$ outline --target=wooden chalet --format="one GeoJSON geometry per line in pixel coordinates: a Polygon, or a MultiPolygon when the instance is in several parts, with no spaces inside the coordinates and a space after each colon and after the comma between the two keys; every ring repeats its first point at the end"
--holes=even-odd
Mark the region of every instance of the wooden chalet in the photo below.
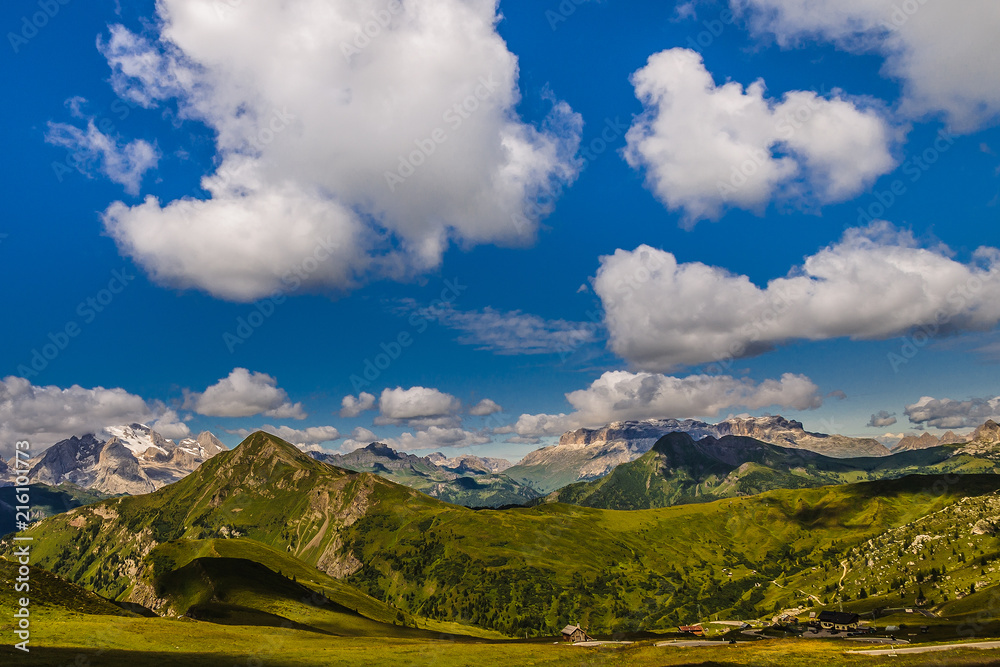
{"type": "Polygon", "coordinates": [[[562,629],[562,637],[563,641],[576,643],[577,642],[592,641],[592,638],[578,625],[568,625],[562,629]]]}

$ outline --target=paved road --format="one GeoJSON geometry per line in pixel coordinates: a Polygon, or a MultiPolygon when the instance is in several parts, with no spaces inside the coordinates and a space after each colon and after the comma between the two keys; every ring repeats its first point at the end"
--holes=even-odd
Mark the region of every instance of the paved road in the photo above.
{"type": "MultiPolygon", "coordinates": [[[[717,646],[725,646],[731,644],[727,641],[699,640],[676,640],[672,641],[657,642],[654,646],[661,647],[694,647],[717,646]]],[[[737,642],[740,643],[747,643],[745,642],[737,642]]]]}
{"type": "Polygon", "coordinates": [[[614,641],[592,640],[590,641],[574,642],[572,646],[590,647],[608,645],[622,645],[631,644],[634,642],[628,641],[614,641]]]}
{"type": "Polygon", "coordinates": [[[929,646],[923,646],[889,649],[867,650],[852,650],[846,653],[864,655],[887,655],[896,654],[937,652],[963,648],[984,649],[1000,649],[1000,641],[967,643],[929,646]]]}

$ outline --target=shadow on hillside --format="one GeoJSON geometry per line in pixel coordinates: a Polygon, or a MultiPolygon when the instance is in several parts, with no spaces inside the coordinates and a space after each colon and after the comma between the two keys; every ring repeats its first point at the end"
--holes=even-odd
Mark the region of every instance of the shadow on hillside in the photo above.
{"type": "MultiPolygon", "coordinates": [[[[83,664],[92,667],[228,667],[247,664],[263,664],[251,655],[234,651],[233,653],[204,654],[184,652],[153,652],[114,650],[106,650],[96,657],[93,651],[82,651],[78,649],[33,647],[27,654],[8,646],[1,646],[0,651],[0,663],[4,664],[45,667],[83,664]]],[[[332,664],[318,657],[314,663],[301,656],[284,660],[279,656],[269,655],[262,662],[268,667],[303,667],[307,665],[321,665],[332,664]]],[[[615,656],[607,655],[605,663],[600,656],[589,656],[584,664],[592,665],[611,664],[621,664],[615,656]]],[[[731,662],[699,661],[691,664],[700,667],[733,667],[731,662]]],[[[430,667],[436,663],[433,653],[428,655],[426,663],[405,662],[412,666],[424,664],[430,667]]],[[[484,659],[489,657],[489,647],[484,645],[484,659]]],[[[670,663],[676,667],[683,663],[670,663]]]]}
{"type": "MultiPolygon", "coordinates": [[[[858,516],[859,512],[863,514],[867,504],[874,500],[890,500],[902,496],[922,495],[935,497],[952,496],[976,497],[1000,489],[1000,475],[909,475],[898,479],[869,481],[844,487],[840,497],[824,497],[816,505],[796,507],[793,502],[789,504],[787,515],[797,522],[812,529],[851,525],[858,516]]],[[[863,517],[867,522],[870,517],[863,517]]]]}
{"type": "MultiPolygon", "coordinates": [[[[27,654],[8,645],[0,647],[0,664],[30,667],[52,667],[60,665],[86,665],[90,667],[174,667],[231,667],[235,664],[261,664],[254,661],[251,652],[241,653],[237,651],[230,653],[204,654],[179,651],[171,652],[108,650],[103,651],[98,655],[96,651],[65,648],[31,647],[27,654]]],[[[286,662],[279,656],[268,656],[264,663],[269,667],[300,667],[304,664],[300,659],[286,662]]]]}

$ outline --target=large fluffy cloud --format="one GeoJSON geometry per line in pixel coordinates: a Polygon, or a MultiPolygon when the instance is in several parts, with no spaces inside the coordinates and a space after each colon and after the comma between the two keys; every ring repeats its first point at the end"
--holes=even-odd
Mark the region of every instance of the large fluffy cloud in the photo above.
{"type": "Polygon", "coordinates": [[[261,414],[276,418],[304,419],[307,415],[304,411],[301,403],[291,403],[285,390],[278,387],[276,379],[269,375],[237,367],[230,374],[202,392],[187,392],[185,396],[185,407],[203,415],[222,417],[245,417],[261,414]]]}
{"type": "Polygon", "coordinates": [[[614,371],[605,373],[587,388],[566,394],[566,399],[576,410],[569,414],[547,415],[522,415],[511,430],[521,438],[558,435],[566,431],[582,427],[593,427],[619,420],[635,420],[658,418],[712,417],[737,407],[755,410],[773,406],[796,410],[814,409],[823,404],[817,386],[805,376],[787,373],[778,380],[770,379],[759,383],[727,376],[700,375],[679,377],[641,372],[614,371]]]}
{"type": "Polygon", "coordinates": [[[989,419],[1000,420],[1000,396],[991,398],[974,398],[960,401],[947,398],[941,399],[925,396],[915,403],[906,406],[904,412],[911,423],[941,429],[977,427],[989,419]]]}
{"type": "Polygon", "coordinates": [[[221,13],[213,1],[165,0],[157,4],[159,24],[153,41],[115,25],[100,46],[113,69],[113,82],[119,94],[146,106],[175,106],[178,117],[200,120],[216,131],[218,169],[204,180],[207,199],[186,198],[166,203],[151,197],[139,206],[112,205],[104,214],[105,227],[123,250],[163,284],[203,289],[222,298],[247,301],[292,284],[314,289],[345,289],[368,277],[402,277],[437,266],[449,242],[522,244],[530,240],[562,186],[576,178],[575,160],[582,121],[566,104],[552,99],[552,112],[540,128],[522,122],[514,109],[519,101],[517,61],[495,29],[499,17],[495,0],[416,0],[400,3],[368,0],[346,3],[305,0],[277,3],[246,3],[221,13]],[[381,13],[389,20],[383,28],[373,18],[381,13]]]}
{"type": "Polygon", "coordinates": [[[679,263],[672,254],[645,246],[603,257],[593,286],[603,302],[611,349],[641,369],[662,371],[681,365],[692,365],[754,355],[792,339],[820,340],[841,337],[856,339],[882,339],[906,333],[919,326],[933,333],[992,329],[1000,320],[1000,249],[978,248],[969,263],[956,261],[945,247],[924,248],[908,233],[881,221],[868,227],[848,229],[840,241],[806,258],[803,264],[760,288],[746,276],[696,262],[679,263]]]}
{"type": "Polygon", "coordinates": [[[405,389],[401,387],[383,390],[378,403],[379,415],[375,420],[376,425],[408,425],[420,428],[437,427],[456,427],[460,421],[456,414],[461,408],[461,402],[454,396],[436,389],[418,386],[405,389]]]}
{"type": "Polygon", "coordinates": [[[915,115],[931,112],[942,112],[956,130],[972,130],[995,121],[1000,111],[1000,52],[996,48],[996,37],[1000,32],[1000,6],[993,0],[963,0],[959,2],[936,0],[842,0],[836,2],[817,2],[813,0],[730,0],[734,8],[745,13],[757,33],[774,35],[782,45],[790,46],[807,39],[824,39],[852,52],[880,52],[886,56],[885,73],[902,80],[905,89],[904,112],[915,115]]]}
{"type": "Polygon", "coordinates": [[[159,403],[149,402],[120,388],[84,388],[76,384],[66,389],[55,386],[36,386],[26,379],[11,376],[0,380],[0,457],[11,456],[15,441],[26,440],[31,444],[31,451],[36,454],[58,441],[72,436],[98,432],[104,427],[126,423],[141,422],[150,423],[168,437],[184,437],[189,435],[188,427],[178,420],[176,413],[159,403]]]}
{"type": "Polygon", "coordinates": [[[717,87],[697,52],[677,47],[651,56],[647,65],[633,74],[632,82],[645,110],[628,131],[625,157],[632,167],[646,169],[647,183],[657,197],[672,210],[683,210],[688,225],[702,218],[718,218],[727,207],[761,210],[776,195],[822,203],[844,200],[853,196],[896,165],[890,153],[894,131],[875,110],[861,108],[838,93],[827,99],[807,91],[789,91],[781,102],[766,98],[762,80],[746,88],[733,81],[717,87]]]}

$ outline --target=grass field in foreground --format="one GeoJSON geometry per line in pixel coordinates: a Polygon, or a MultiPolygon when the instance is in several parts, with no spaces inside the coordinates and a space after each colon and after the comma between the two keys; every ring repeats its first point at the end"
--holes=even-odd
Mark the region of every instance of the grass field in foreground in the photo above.
{"type": "MultiPolygon", "coordinates": [[[[943,664],[952,667],[998,664],[1000,652],[968,649],[922,655],[880,656],[849,655],[844,652],[865,646],[842,640],[778,639],[702,648],[654,647],[652,640],[626,645],[585,648],[540,641],[525,642],[447,641],[331,637],[311,632],[273,628],[226,626],[187,620],[44,613],[34,618],[30,653],[17,652],[8,642],[0,648],[0,663],[7,665],[70,665],[148,667],[165,665],[204,666],[210,665],[275,667],[366,666],[458,667],[473,664],[478,667],[535,665],[539,667],[598,666],[741,665],[788,667],[819,665],[830,667],[842,665],[916,665],[943,664]]],[[[10,636],[11,627],[5,618],[0,631],[5,639],[10,636]]]]}

